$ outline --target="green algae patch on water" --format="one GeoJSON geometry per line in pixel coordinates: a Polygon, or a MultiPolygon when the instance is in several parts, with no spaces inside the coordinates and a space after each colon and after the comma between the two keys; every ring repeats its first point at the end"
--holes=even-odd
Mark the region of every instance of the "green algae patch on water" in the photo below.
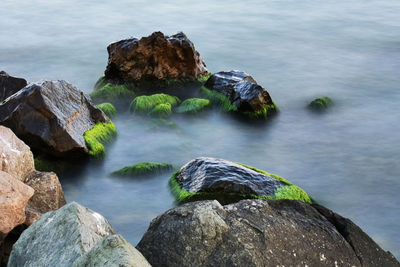
{"type": "Polygon", "coordinates": [[[166,94],[154,94],[152,95],[145,95],[136,97],[131,103],[130,106],[130,111],[133,113],[140,113],[144,114],[148,113],[156,107],[157,105],[162,104],[170,104],[172,108],[180,103],[179,97],[173,96],[166,94]]]}
{"type": "Polygon", "coordinates": [[[176,109],[176,112],[179,113],[188,113],[192,114],[197,113],[208,108],[211,104],[210,100],[206,99],[196,98],[185,99],[176,109]]]}
{"type": "Polygon", "coordinates": [[[219,108],[224,112],[230,112],[234,111],[234,112],[238,110],[236,105],[233,105],[229,99],[224,95],[220,93],[212,91],[204,86],[202,86],[200,90],[202,94],[205,98],[209,99],[213,107],[214,106],[219,108]]]}
{"type": "Polygon", "coordinates": [[[89,95],[93,101],[97,103],[106,102],[128,102],[132,100],[135,96],[134,92],[133,91],[129,89],[127,85],[113,85],[109,83],[107,83],[107,84],[89,94],[89,95]]]}
{"type": "Polygon", "coordinates": [[[103,157],[105,155],[105,151],[104,144],[109,143],[117,134],[116,128],[112,121],[107,122],[109,123],[98,122],[93,128],[89,130],[84,133],[84,138],[89,149],[89,155],[99,158],[103,157]]]}
{"type": "Polygon", "coordinates": [[[117,111],[113,104],[109,103],[103,103],[95,106],[100,109],[110,118],[112,118],[116,116],[117,115],[117,111]]]}
{"type": "Polygon", "coordinates": [[[321,111],[325,110],[333,105],[333,101],[329,97],[325,96],[323,97],[314,99],[308,106],[311,109],[317,111],[321,111]]]}
{"type": "Polygon", "coordinates": [[[110,174],[113,176],[127,177],[144,176],[156,174],[165,172],[173,170],[173,166],[172,165],[167,163],[153,162],[143,162],[130,166],[125,167],[110,174]]]}
{"type": "Polygon", "coordinates": [[[154,107],[149,113],[150,116],[154,117],[163,118],[167,118],[171,116],[172,114],[172,108],[170,103],[167,103],[163,104],[159,104],[154,107]]]}

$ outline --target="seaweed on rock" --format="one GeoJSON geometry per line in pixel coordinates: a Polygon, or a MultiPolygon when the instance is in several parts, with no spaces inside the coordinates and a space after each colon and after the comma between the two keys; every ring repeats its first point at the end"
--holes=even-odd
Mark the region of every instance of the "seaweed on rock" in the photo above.
{"type": "Polygon", "coordinates": [[[271,103],[273,104],[267,105],[262,109],[257,111],[250,112],[250,111],[243,112],[243,114],[250,118],[255,119],[265,119],[269,117],[273,114],[279,111],[279,110],[275,103],[271,103]]]}
{"type": "Polygon", "coordinates": [[[212,105],[218,107],[224,112],[238,111],[237,106],[233,105],[229,99],[224,95],[220,93],[212,91],[204,86],[201,87],[201,92],[204,96],[205,98],[209,99],[212,105]]]}
{"type": "Polygon", "coordinates": [[[131,103],[130,107],[130,111],[134,113],[147,113],[154,109],[157,105],[162,104],[170,104],[172,108],[180,103],[179,97],[173,96],[166,94],[154,94],[149,96],[145,95],[136,97],[131,103]]]}
{"type": "Polygon", "coordinates": [[[112,102],[117,101],[123,101],[121,102],[131,101],[135,96],[134,92],[129,89],[127,85],[113,85],[109,83],[106,84],[106,85],[95,91],[89,94],[89,95],[94,102],[98,103],[106,101],[112,102]]]}
{"type": "Polygon", "coordinates": [[[323,97],[314,99],[309,105],[309,108],[314,110],[317,111],[321,111],[326,109],[333,105],[333,102],[329,97],[325,96],[323,97]]]}
{"type": "Polygon", "coordinates": [[[116,116],[117,115],[117,111],[113,104],[109,103],[103,103],[96,106],[96,107],[100,109],[110,118],[112,118],[116,116]]]}
{"type": "Polygon", "coordinates": [[[176,112],[179,113],[196,113],[201,111],[209,107],[210,105],[210,100],[206,99],[196,98],[185,99],[176,109],[176,112]]]}
{"type": "Polygon", "coordinates": [[[89,130],[84,133],[84,138],[88,146],[89,150],[89,155],[99,158],[105,156],[105,151],[104,144],[110,142],[117,133],[116,128],[112,121],[107,122],[109,123],[98,122],[93,128],[89,130]]]}
{"type": "Polygon", "coordinates": [[[149,113],[150,116],[162,118],[167,118],[171,116],[172,114],[172,108],[170,103],[166,103],[164,104],[159,104],[152,109],[149,113]]]}
{"type": "Polygon", "coordinates": [[[125,176],[123,177],[130,176],[128,177],[140,176],[149,175],[163,172],[172,170],[173,169],[172,165],[167,163],[151,162],[142,162],[137,164],[130,166],[125,167],[112,173],[111,174],[111,175],[116,176],[125,176]]]}

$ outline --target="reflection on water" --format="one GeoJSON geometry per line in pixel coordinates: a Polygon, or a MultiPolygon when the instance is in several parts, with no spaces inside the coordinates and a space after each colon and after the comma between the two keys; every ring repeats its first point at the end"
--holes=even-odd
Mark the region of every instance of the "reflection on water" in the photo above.
{"type": "Polygon", "coordinates": [[[241,69],[251,73],[260,84],[265,85],[282,112],[268,124],[252,125],[212,112],[198,118],[174,117],[177,127],[172,129],[156,129],[142,118],[126,115],[119,116],[115,122],[119,131],[118,139],[108,147],[108,154],[104,162],[93,162],[83,168],[76,166],[77,171],[62,180],[66,196],[105,215],[117,230],[133,243],[137,243],[151,219],[174,205],[167,186],[169,174],[138,180],[109,178],[108,173],[121,167],[144,161],[166,161],[178,166],[198,156],[213,156],[249,164],[283,176],[300,186],[321,203],[352,219],[385,248],[400,257],[400,234],[398,222],[400,218],[400,167],[398,163],[400,152],[400,105],[400,78],[398,71],[400,67],[400,3],[394,0],[312,1],[232,1],[228,4],[220,1],[152,1],[151,6],[145,1],[120,0],[116,1],[84,1],[4,0],[0,8],[0,68],[31,81],[43,78],[68,80],[86,92],[90,92],[95,81],[102,73],[107,62],[106,46],[113,41],[134,35],[140,37],[159,29],[170,35],[181,30],[188,35],[202,55],[211,71],[241,69]],[[328,95],[337,103],[328,114],[318,115],[309,112],[304,108],[311,98],[328,95]]]}

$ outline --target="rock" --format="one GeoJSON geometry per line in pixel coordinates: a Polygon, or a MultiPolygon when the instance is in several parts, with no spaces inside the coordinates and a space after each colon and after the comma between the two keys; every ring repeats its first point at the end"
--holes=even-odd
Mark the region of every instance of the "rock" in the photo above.
{"type": "Polygon", "coordinates": [[[355,252],[362,248],[356,243],[349,243],[337,228],[315,208],[304,202],[289,200],[274,200],[258,199],[256,200],[243,200],[238,203],[222,206],[216,201],[205,201],[188,203],[172,209],[153,220],[148,230],[138,244],[137,248],[153,266],[399,266],[398,262],[393,258],[391,254],[383,251],[361,230],[352,232],[358,239],[353,240],[367,240],[361,247],[368,247],[371,254],[367,257],[362,253],[355,252]],[[374,256],[379,257],[370,265],[369,258],[374,256]]]}
{"type": "Polygon", "coordinates": [[[54,211],[60,208],[66,204],[66,202],[62,188],[58,178],[56,174],[52,172],[44,172],[34,171],[28,175],[25,180],[25,184],[29,185],[31,187],[35,190],[33,197],[29,200],[27,208],[28,212],[26,217],[27,217],[25,224],[29,226],[37,220],[42,214],[50,211],[54,211]]]}
{"type": "Polygon", "coordinates": [[[24,182],[25,176],[35,169],[33,155],[29,147],[22,141],[9,129],[0,125],[0,170],[8,173],[19,180],[24,182]]]}
{"type": "Polygon", "coordinates": [[[4,100],[10,96],[14,94],[27,85],[27,81],[24,79],[11,76],[5,72],[4,71],[0,71],[0,103],[4,100]]]}
{"type": "Polygon", "coordinates": [[[0,233],[4,238],[12,229],[18,225],[23,224],[26,218],[25,215],[25,208],[29,200],[32,196],[34,194],[34,190],[30,186],[26,185],[6,172],[0,171],[0,233]]]}
{"type": "Polygon", "coordinates": [[[192,42],[181,32],[171,36],[166,36],[160,32],[155,32],[149,36],[140,39],[134,38],[123,40],[110,44],[107,48],[109,54],[108,63],[105,73],[105,80],[110,80],[125,83],[153,80],[165,80],[181,78],[197,79],[209,73],[204,62],[200,55],[196,50],[192,42]]]}
{"type": "Polygon", "coordinates": [[[213,74],[207,81],[204,86],[214,92],[220,93],[229,99],[230,102],[241,112],[246,112],[250,115],[258,116],[257,113],[263,113],[267,112],[266,116],[278,110],[266,89],[259,85],[257,83],[250,75],[244,72],[234,70],[226,72],[224,71],[213,74]]]}
{"type": "Polygon", "coordinates": [[[74,202],[72,202],[55,211],[47,213],[41,216],[40,219],[33,224],[26,230],[22,234],[18,240],[14,245],[8,263],[8,267],[19,266],[71,266],[74,261],[84,254],[91,250],[103,237],[114,234],[114,230],[105,218],[99,214],[88,209],[74,202]]]}
{"type": "Polygon", "coordinates": [[[118,235],[109,235],[98,242],[96,246],[89,252],[83,255],[75,261],[72,267],[82,267],[80,266],[91,267],[104,266],[111,267],[130,266],[134,267],[151,266],[139,251],[126,241],[122,236],[118,235]]]}
{"type": "Polygon", "coordinates": [[[282,178],[251,167],[249,167],[225,160],[207,157],[201,157],[191,161],[186,164],[175,174],[171,178],[170,183],[174,194],[179,202],[184,202],[202,199],[216,199],[223,203],[231,203],[246,198],[255,198],[259,197],[266,198],[288,198],[311,202],[310,199],[304,191],[282,178]]]}
{"type": "Polygon", "coordinates": [[[308,106],[311,109],[315,111],[323,111],[327,109],[333,105],[333,101],[329,97],[325,96],[323,97],[317,98],[312,101],[308,106]]]}
{"type": "Polygon", "coordinates": [[[109,121],[102,111],[94,106],[86,95],[68,82],[64,81],[41,81],[27,86],[12,96],[2,105],[0,105],[0,124],[4,125],[12,129],[16,135],[24,141],[33,149],[39,150],[59,156],[64,156],[87,153],[89,152],[82,134],[92,128],[96,123],[109,121]]]}

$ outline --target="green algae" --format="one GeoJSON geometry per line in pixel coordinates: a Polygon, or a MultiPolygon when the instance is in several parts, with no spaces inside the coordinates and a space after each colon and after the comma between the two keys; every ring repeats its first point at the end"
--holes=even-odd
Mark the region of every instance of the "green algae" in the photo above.
{"type": "Polygon", "coordinates": [[[112,173],[111,174],[111,175],[116,176],[129,177],[140,176],[149,175],[170,171],[174,168],[173,167],[172,165],[167,163],[151,162],[142,162],[137,164],[130,166],[125,167],[112,173]]]}
{"type": "Polygon", "coordinates": [[[109,123],[98,122],[93,128],[89,130],[84,133],[84,138],[88,146],[89,150],[89,155],[99,158],[105,156],[105,151],[104,144],[110,142],[117,133],[116,128],[112,121],[107,122],[109,123]]]}
{"type": "Polygon", "coordinates": [[[201,111],[209,107],[210,105],[210,100],[206,99],[196,98],[185,99],[176,109],[176,112],[179,113],[196,113],[201,111]]]}
{"type": "Polygon", "coordinates": [[[89,94],[89,95],[93,101],[97,103],[106,102],[113,102],[113,103],[117,101],[125,102],[130,101],[135,97],[135,95],[133,91],[129,89],[127,85],[113,85],[109,83],[106,84],[106,85],[97,90],[96,90],[89,94]]]}
{"type": "Polygon", "coordinates": [[[209,99],[212,105],[218,107],[224,112],[228,112],[237,111],[237,106],[232,104],[230,100],[224,95],[220,93],[212,91],[204,86],[201,87],[201,92],[205,98],[209,99]]]}
{"type": "Polygon", "coordinates": [[[96,90],[100,89],[106,85],[108,83],[105,80],[105,76],[101,76],[103,77],[100,77],[97,81],[94,86],[95,91],[96,90]]]}
{"type": "Polygon", "coordinates": [[[167,94],[154,94],[149,96],[145,95],[136,97],[131,103],[130,106],[130,111],[134,113],[148,113],[156,107],[157,105],[162,104],[170,104],[172,108],[173,107],[179,104],[180,102],[179,98],[175,96],[171,96],[167,94]]]}
{"type": "Polygon", "coordinates": [[[325,96],[323,97],[314,99],[309,105],[309,109],[310,108],[316,111],[321,111],[326,109],[333,105],[333,102],[329,97],[325,96]]]}
{"type": "Polygon", "coordinates": [[[170,103],[166,103],[164,104],[159,104],[154,107],[149,113],[149,115],[153,117],[166,118],[170,117],[172,114],[172,108],[170,103]]]}
{"type": "Polygon", "coordinates": [[[275,103],[271,103],[273,104],[267,105],[262,109],[262,110],[250,112],[243,112],[243,114],[250,118],[255,119],[265,119],[269,117],[279,111],[279,110],[275,103]]]}
{"type": "Polygon", "coordinates": [[[58,174],[62,173],[63,172],[68,169],[68,164],[66,161],[50,159],[45,158],[41,156],[38,156],[34,158],[34,162],[35,168],[37,171],[48,172],[54,172],[58,174]]]}
{"type": "Polygon", "coordinates": [[[212,73],[208,73],[208,74],[202,76],[197,79],[197,81],[203,84],[212,76],[212,73]]]}
{"type": "Polygon", "coordinates": [[[112,118],[116,116],[117,115],[117,111],[113,104],[109,103],[103,103],[95,106],[100,109],[110,118],[112,118]]]}

